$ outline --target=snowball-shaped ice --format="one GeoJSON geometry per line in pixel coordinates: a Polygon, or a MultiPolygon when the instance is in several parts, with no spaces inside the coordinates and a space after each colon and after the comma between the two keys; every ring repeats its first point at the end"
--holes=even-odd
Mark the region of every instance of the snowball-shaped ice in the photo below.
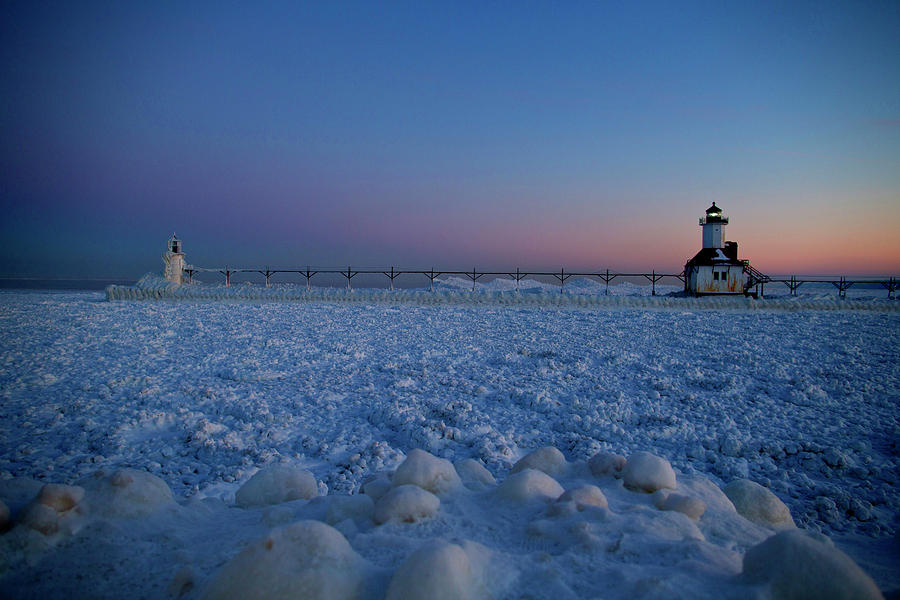
{"type": "Polygon", "coordinates": [[[585,507],[592,506],[603,508],[608,508],[608,502],[601,489],[593,485],[588,484],[566,490],[558,499],[559,502],[574,502],[578,510],[584,510],[585,507]]]}
{"type": "Polygon", "coordinates": [[[375,501],[379,499],[389,491],[392,487],[391,479],[386,474],[381,473],[371,476],[363,480],[361,487],[362,492],[370,497],[375,501]]]}
{"type": "Polygon", "coordinates": [[[174,504],[174,498],[170,489],[162,479],[145,472],[129,469],[122,469],[113,472],[102,470],[78,482],[85,490],[86,502],[91,513],[103,516],[120,517],[135,517],[147,515],[167,505],[174,504]]]}
{"type": "Polygon", "coordinates": [[[589,467],[593,475],[596,477],[607,475],[614,475],[620,473],[626,464],[626,459],[624,456],[612,453],[603,452],[599,452],[588,460],[589,467]]]}
{"type": "Polygon", "coordinates": [[[533,469],[526,469],[517,473],[509,475],[497,489],[497,493],[501,498],[518,502],[525,502],[538,500],[547,501],[554,500],[564,493],[563,489],[555,479],[541,471],[533,469]]]}
{"type": "Polygon", "coordinates": [[[272,505],[299,499],[309,499],[318,495],[318,485],[313,475],[308,471],[288,465],[273,465],[259,471],[240,487],[235,496],[235,501],[238,506],[246,508],[272,505]]]}
{"type": "Polygon", "coordinates": [[[41,489],[37,498],[37,502],[43,505],[47,506],[60,513],[70,510],[76,506],[83,498],[85,494],[84,488],[77,486],[71,486],[59,484],[46,484],[41,489]]]}
{"type": "Polygon", "coordinates": [[[435,494],[441,494],[452,491],[461,485],[460,479],[453,465],[450,461],[436,457],[420,449],[414,449],[408,454],[406,459],[397,469],[393,477],[393,486],[414,485],[435,494]]]}
{"type": "Polygon", "coordinates": [[[347,519],[370,520],[374,518],[374,502],[371,497],[364,494],[357,494],[349,496],[330,496],[328,506],[326,513],[326,521],[330,524],[335,524],[347,519]]]}
{"type": "Polygon", "coordinates": [[[676,485],[676,477],[674,471],[668,461],[663,458],[644,451],[639,451],[630,455],[627,460],[622,472],[625,486],[632,489],[653,492],[659,489],[666,488],[674,489],[676,485]]]}
{"type": "Polygon", "coordinates": [[[49,536],[57,533],[59,526],[59,513],[52,508],[43,504],[38,503],[34,503],[25,510],[21,520],[22,524],[45,535],[49,536]]]}
{"type": "Polygon", "coordinates": [[[523,471],[526,469],[532,469],[540,471],[552,477],[557,477],[563,475],[566,469],[567,463],[564,456],[557,448],[550,446],[546,446],[533,451],[522,458],[512,467],[510,474],[515,474],[523,471]]]}
{"type": "Polygon", "coordinates": [[[390,583],[386,600],[467,600],[475,597],[471,564],[468,556],[461,546],[439,541],[418,549],[397,569],[390,583]]]}
{"type": "Polygon", "coordinates": [[[339,531],[319,521],[306,520],[273,530],[265,537],[252,543],[233,559],[221,568],[204,591],[201,598],[208,600],[237,598],[258,600],[292,598],[315,598],[319,600],[338,600],[359,598],[362,587],[362,560],[339,531]]]}
{"type": "Polygon", "coordinates": [[[753,522],[777,528],[794,528],[795,524],[788,508],[777,496],[768,489],[761,485],[749,480],[743,479],[730,482],[723,490],[734,505],[738,513],[753,522]]]}
{"type": "Polygon", "coordinates": [[[698,520],[706,510],[706,504],[702,499],[675,493],[671,493],[667,490],[656,490],[653,496],[653,500],[656,507],[661,510],[679,512],[686,515],[693,520],[698,520]]]}
{"type": "Polygon", "coordinates": [[[479,489],[496,485],[496,481],[493,475],[485,468],[483,464],[473,459],[469,458],[455,463],[455,468],[460,478],[467,487],[479,489]]]}
{"type": "Polygon", "coordinates": [[[375,506],[375,522],[381,524],[391,520],[399,520],[405,522],[413,522],[417,520],[434,516],[438,511],[440,504],[440,499],[433,494],[415,485],[403,485],[394,488],[378,500],[375,506]]]}
{"type": "Polygon", "coordinates": [[[836,600],[841,599],[874,600],[883,598],[876,584],[851,558],[830,544],[811,538],[798,530],[794,529],[780,532],[748,550],[743,559],[743,577],[746,582],[768,586],[772,600],[836,600]]]}

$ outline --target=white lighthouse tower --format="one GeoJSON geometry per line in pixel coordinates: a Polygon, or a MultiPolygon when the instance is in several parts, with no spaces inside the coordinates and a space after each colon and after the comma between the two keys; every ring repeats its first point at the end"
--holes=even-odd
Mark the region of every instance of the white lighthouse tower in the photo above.
{"type": "Polygon", "coordinates": [[[167,250],[163,255],[163,260],[165,264],[164,276],[166,280],[178,284],[182,284],[183,273],[185,266],[185,255],[182,251],[181,242],[174,233],[168,242],[167,250]]]}
{"type": "Polygon", "coordinates": [[[728,224],[728,218],[723,216],[720,208],[713,202],[712,206],[706,210],[706,216],[700,218],[700,224],[702,228],[702,246],[704,249],[709,248],[723,248],[723,234],[724,226],[728,224]]]}

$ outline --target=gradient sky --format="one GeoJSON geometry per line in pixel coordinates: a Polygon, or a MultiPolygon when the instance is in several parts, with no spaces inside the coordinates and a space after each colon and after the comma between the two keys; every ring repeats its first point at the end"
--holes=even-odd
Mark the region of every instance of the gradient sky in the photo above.
{"type": "Polygon", "coordinates": [[[739,242],[740,254],[765,273],[900,274],[900,2],[878,2],[393,3],[155,2],[4,2],[0,7],[0,203],[0,276],[133,277],[161,269],[166,239],[177,231],[190,262],[199,266],[393,265],[420,268],[546,268],[678,271],[701,246],[697,220],[713,200],[732,218],[725,237],[739,242]]]}

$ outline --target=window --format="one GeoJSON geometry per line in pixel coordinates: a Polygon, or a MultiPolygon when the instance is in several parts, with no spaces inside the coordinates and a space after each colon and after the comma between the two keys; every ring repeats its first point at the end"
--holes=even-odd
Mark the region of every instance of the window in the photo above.
{"type": "Polygon", "coordinates": [[[719,280],[719,272],[714,272],[713,275],[713,279],[717,281],[719,280]]]}

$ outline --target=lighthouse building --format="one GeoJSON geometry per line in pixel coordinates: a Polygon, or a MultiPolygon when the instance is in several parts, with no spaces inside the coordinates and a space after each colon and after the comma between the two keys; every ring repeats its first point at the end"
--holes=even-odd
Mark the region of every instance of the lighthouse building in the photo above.
{"type": "Polygon", "coordinates": [[[167,246],[167,250],[163,255],[163,260],[165,265],[164,274],[166,280],[178,284],[182,283],[185,266],[185,255],[182,251],[181,241],[174,235],[169,239],[167,246]]]}
{"type": "Polygon", "coordinates": [[[713,203],[699,222],[702,229],[702,249],[685,264],[685,292],[695,295],[730,294],[745,294],[754,282],[748,261],[738,260],[737,242],[724,241],[724,229],[729,219],[722,214],[722,210],[713,203]]]}

